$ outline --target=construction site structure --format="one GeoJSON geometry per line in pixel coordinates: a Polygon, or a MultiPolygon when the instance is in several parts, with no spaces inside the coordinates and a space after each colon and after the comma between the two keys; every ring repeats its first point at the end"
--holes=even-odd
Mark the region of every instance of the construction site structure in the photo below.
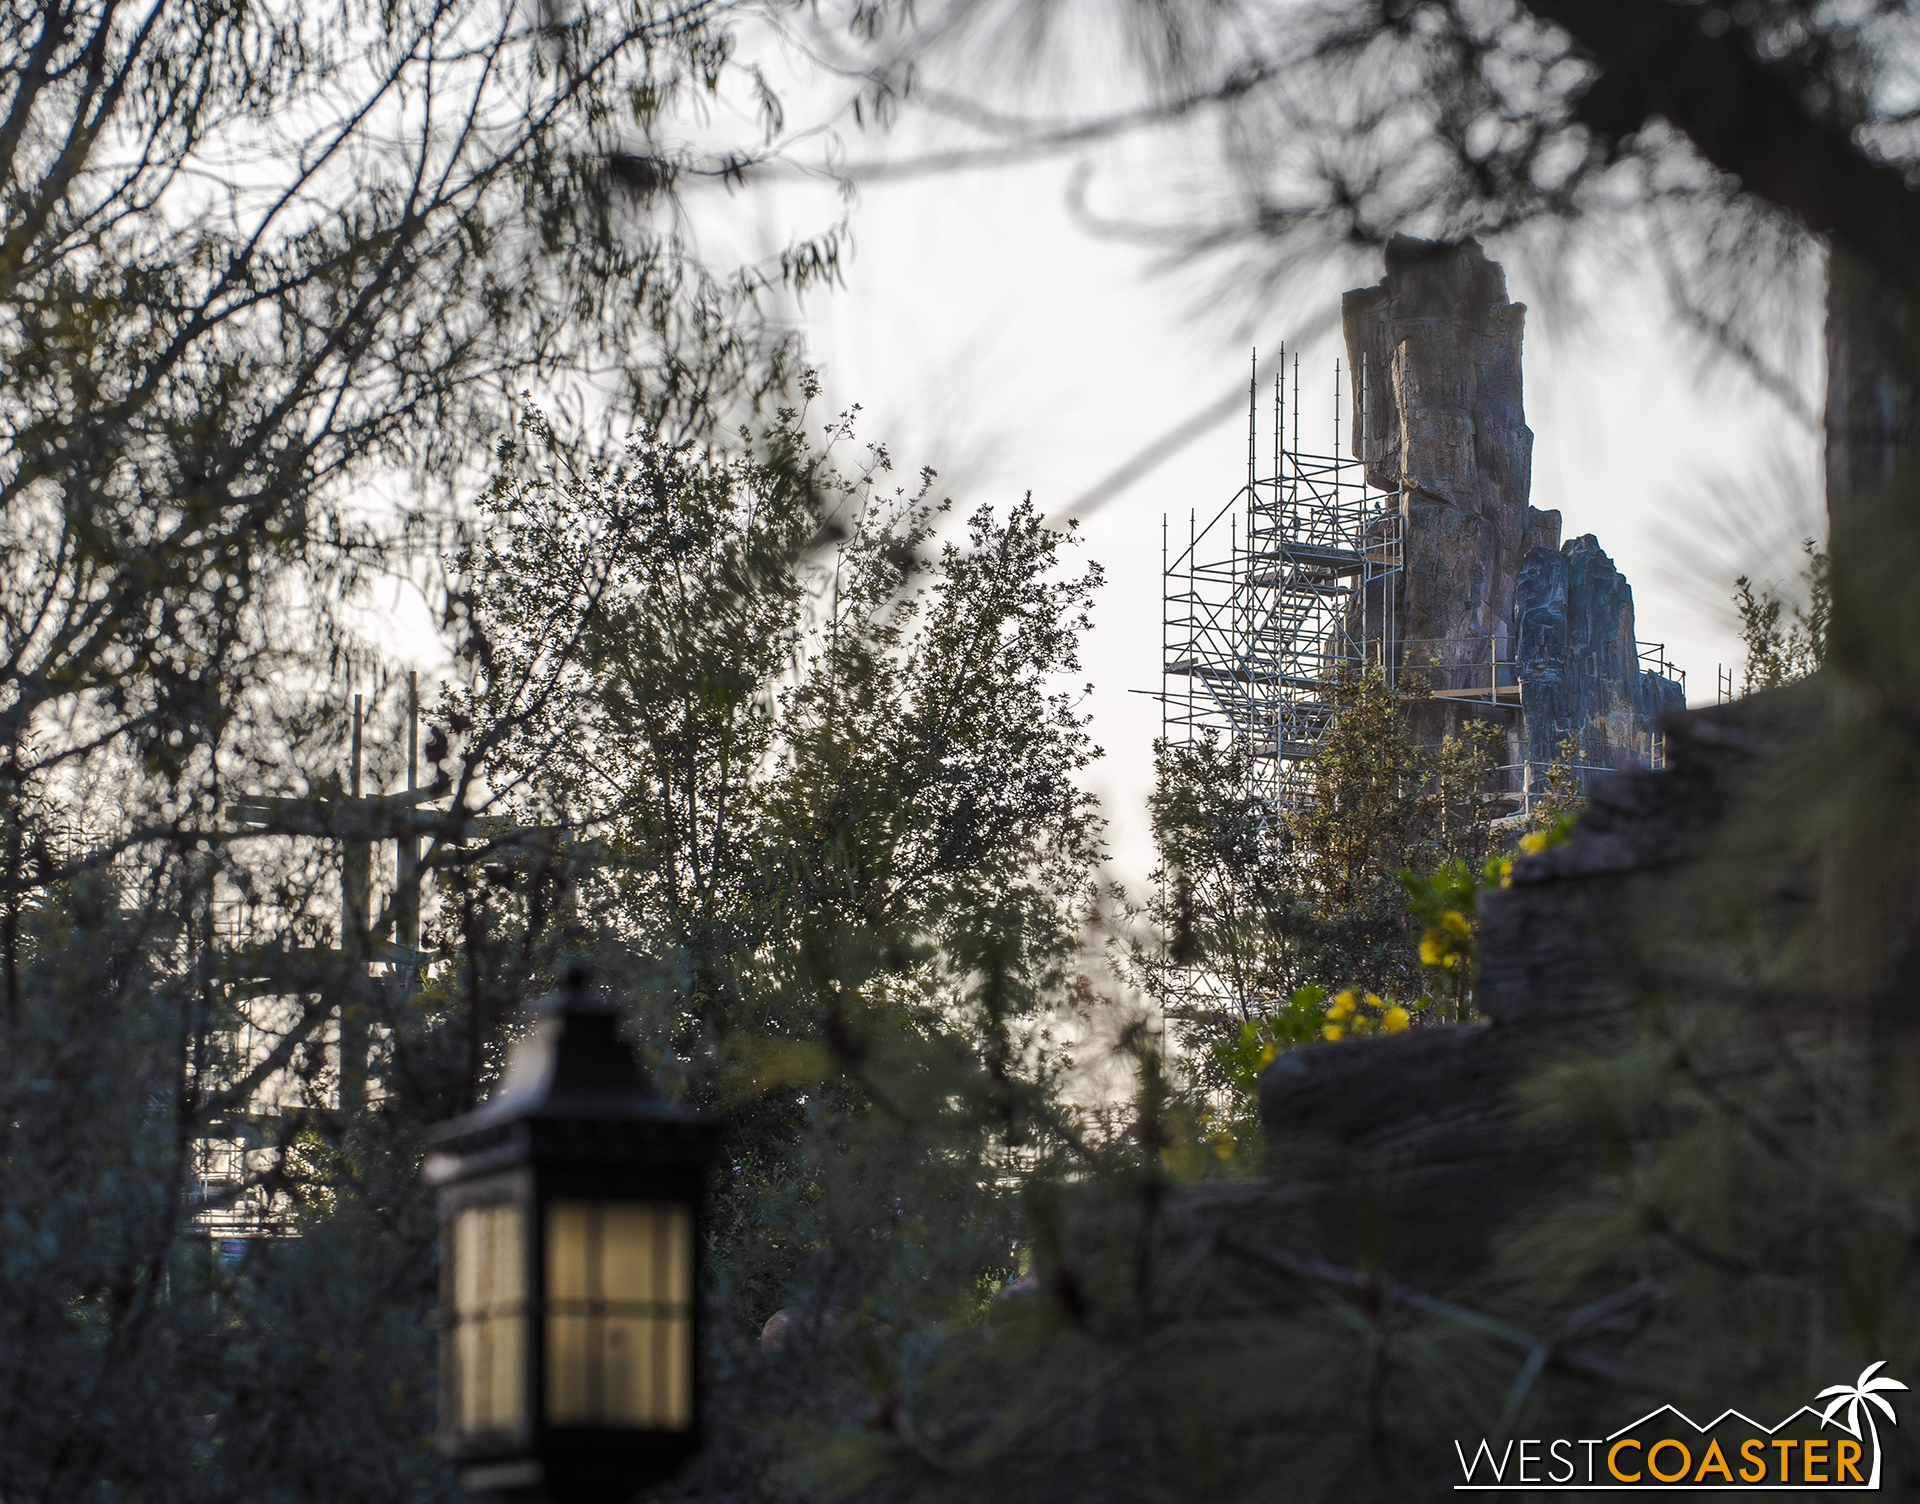
{"type": "MultiPolygon", "coordinates": [[[[1487,634],[1463,648],[1458,638],[1412,638],[1401,632],[1408,526],[1403,486],[1387,493],[1370,487],[1362,459],[1340,453],[1341,412],[1351,402],[1355,450],[1364,450],[1372,414],[1372,374],[1363,358],[1355,385],[1336,359],[1330,383],[1329,446],[1312,452],[1301,445],[1302,385],[1298,355],[1284,350],[1271,375],[1269,444],[1262,456],[1261,373],[1256,352],[1248,388],[1247,480],[1211,518],[1190,509],[1183,538],[1163,513],[1162,738],[1172,747],[1210,736],[1246,748],[1257,789],[1278,816],[1312,799],[1312,762],[1340,711],[1329,690],[1341,670],[1379,669],[1390,685],[1411,672],[1425,683],[1425,698],[1446,714],[1499,715],[1509,757],[1488,769],[1490,792],[1524,813],[1545,790],[1548,765],[1559,764],[1581,783],[1618,769],[1619,760],[1588,761],[1576,745],[1540,760],[1525,730],[1522,667],[1510,650],[1520,634],[1487,634]]],[[[1677,686],[1683,704],[1686,674],[1669,659],[1665,643],[1634,639],[1633,654],[1640,675],[1677,686]]],[[[1654,725],[1635,729],[1630,762],[1656,768],[1664,765],[1664,736],[1654,725]]]]}
{"type": "MultiPolygon", "coordinates": [[[[1248,391],[1247,479],[1209,520],[1190,509],[1183,540],[1163,514],[1162,738],[1175,746],[1209,736],[1246,748],[1259,792],[1279,815],[1312,799],[1311,765],[1340,711],[1330,691],[1340,672],[1377,668],[1390,685],[1410,671],[1425,681],[1427,697],[1445,706],[1518,713],[1522,688],[1503,639],[1488,635],[1473,662],[1461,663],[1457,641],[1405,637],[1400,619],[1407,522],[1400,493],[1371,489],[1362,459],[1340,453],[1341,413],[1350,401],[1359,449],[1371,420],[1371,372],[1363,360],[1355,389],[1340,360],[1334,361],[1326,420],[1331,441],[1324,450],[1308,451],[1301,444],[1302,383],[1298,355],[1283,348],[1271,378],[1270,446],[1262,457],[1261,375],[1256,351],[1248,391]]],[[[1511,759],[1488,770],[1492,783],[1522,805],[1544,785],[1544,768],[1529,768],[1521,737],[1508,736],[1511,759]]],[[[1640,644],[1641,656],[1664,662],[1664,644],[1640,644]]],[[[1581,774],[1607,771],[1574,761],[1581,774]]]]}
{"type": "MultiPolygon", "coordinates": [[[[1256,351],[1248,391],[1247,480],[1210,520],[1190,510],[1183,540],[1163,516],[1162,736],[1174,746],[1212,734],[1247,747],[1260,791],[1282,812],[1309,795],[1306,767],[1337,714],[1328,687],[1341,670],[1379,664],[1390,678],[1396,672],[1396,606],[1402,558],[1402,519],[1393,497],[1368,491],[1361,461],[1338,453],[1343,374],[1337,361],[1329,394],[1333,442],[1325,452],[1306,452],[1300,443],[1302,392],[1298,357],[1283,350],[1272,376],[1271,442],[1264,467],[1260,453],[1260,370],[1256,351]]],[[[1363,368],[1359,412],[1368,412],[1363,368]]]]}
{"type": "Polygon", "coordinates": [[[1562,541],[1562,514],[1530,504],[1533,434],[1526,421],[1521,360],[1526,308],[1508,298],[1504,272],[1474,241],[1430,242],[1396,235],[1386,248],[1384,277],[1341,298],[1346,359],[1314,394],[1302,386],[1298,357],[1284,353],[1274,372],[1271,442],[1262,461],[1259,362],[1249,389],[1246,481],[1210,519],[1190,512],[1184,538],[1163,523],[1164,608],[1160,698],[1168,744],[1219,735],[1243,751],[1257,791],[1279,818],[1312,797],[1312,765],[1338,715],[1337,676],[1371,666],[1408,691],[1408,723],[1417,744],[1436,745],[1478,723],[1507,748],[1486,770],[1485,793],[1528,809],[1556,766],[1584,788],[1601,775],[1663,760],[1661,716],[1685,704],[1685,681],[1660,644],[1638,640],[1631,586],[1592,533],[1562,541]],[[1303,447],[1300,431],[1320,413],[1332,440],[1324,449],[1303,447]]]}
{"type": "Polygon", "coordinates": [[[362,694],[352,694],[349,757],[343,773],[302,794],[239,796],[222,810],[218,838],[226,842],[310,840],[338,848],[339,902],[335,938],[315,945],[253,932],[233,913],[221,915],[213,930],[221,951],[214,972],[238,1020],[226,1047],[234,1078],[225,1086],[232,1108],[202,1124],[194,1145],[196,1221],[226,1252],[237,1254],[250,1239],[281,1235],[287,1226],[283,1208],[265,1187],[283,1130],[310,1117],[341,1121],[376,1104],[389,1020],[419,989],[436,958],[422,943],[423,883],[433,869],[481,866],[496,881],[525,861],[549,866],[578,853],[573,831],[524,824],[462,810],[444,773],[420,782],[418,676],[407,674],[405,787],[387,792],[365,791],[364,741],[369,709],[362,694]],[[289,1070],[296,1049],[324,1049],[331,1079],[319,1107],[289,1070]]]}

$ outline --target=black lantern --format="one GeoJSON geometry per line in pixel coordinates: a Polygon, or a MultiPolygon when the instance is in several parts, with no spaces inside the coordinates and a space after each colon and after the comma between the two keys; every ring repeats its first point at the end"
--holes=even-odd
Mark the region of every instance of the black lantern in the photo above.
{"type": "Polygon", "coordinates": [[[462,1486],[514,1500],[612,1504],[672,1475],[700,1447],[699,1302],[702,1188],[719,1133],[716,1124],[652,1094],[631,1051],[616,1035],[617,1010],[588,994],[584,968],[565,967],[561,991],[530,1005],[539,1022],[514,1049],[504,1079],[480,1109],[436,1129],[425,1175],[441,1189],[442,1244],[440,1446],[459,1466],[462,1486]]]}

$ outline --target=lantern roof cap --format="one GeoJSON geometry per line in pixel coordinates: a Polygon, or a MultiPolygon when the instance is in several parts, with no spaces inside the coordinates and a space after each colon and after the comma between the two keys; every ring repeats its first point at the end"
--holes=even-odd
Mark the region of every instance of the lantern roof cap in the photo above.
{"type": "Polygon", "coordinates": [[[673,1124],[704,1128],[713,1121],[688,1106],[661,1098],[653,1089],[630,1046],[617,1035],[620,1011],[610,999],[591,990],[589,969],[575,957],[562,957],[560,989],[526,1004],[535,1021],[532,1029],[512,1046],[506,1070],[485,1102],[468,1114],[438,1126],[431,1137],[441,1147],[482,1130],[521,1121],[549,1120],[673,1124]]]}

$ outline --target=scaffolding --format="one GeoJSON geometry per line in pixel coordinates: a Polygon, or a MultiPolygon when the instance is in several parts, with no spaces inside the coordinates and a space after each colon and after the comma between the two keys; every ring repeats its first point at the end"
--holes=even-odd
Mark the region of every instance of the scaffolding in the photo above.
{"type": "Polygon", "coordinates": [[[1683,700],[1686,695],[1687,672],[1669,659],[1665,642],[1635,641],[1638,666],[1640,670],[1673,680],[1679,684],[1683,700]]]}
{"type": "MultiPolygon", "coordinates": [[[[1373,669],[1443,707],[1448,725],[1466,717],[1504,730],[1508,757],[1489,763],[1480,797],[1501,829],[1523,828],[1548,790],[1547,769],[1532,759],[1526,737],[1524,693],[1512,632],[1503,622],[1447,639],[1404,637],[1403,604],[1408,496],[1369,485],[1362,460],[1341,454],[1342,406],[1351,398],[1363,454],[1374,437],[1368,365],[1333,372],[1330,446],[1311,453],[1300,442],[1304,407],[1319,405],[1301,389],[1299,358],[1284,351],[1272,378],[1272,433],[1262,463],[1261,370],[1256,356],[1249,385],[1246,478],[1234,495],[1205,523],[1190,509],[1184,540],[1163,514],[1163,607],[1160,700],[1162,738],[1171,748],[1210,739],[1246,752],[1252,801],[1277,825],[1313,801],[1313,765],[1341,711],[1332,685],[1343,670],[1373,669]]],[[[1214,1025],[1222,1015],[1251,1016],[1278,1001],[1255,994],[1257,972],[1216,958],[1166,961],[1154,984],[1168,1020],[1214,1025]]],[[[1635,642],[1638,668],[1685,681],[1661,643],[1635,642]]],[[[1665,738],[1657,729],[1641,732],[1628,757],[1644,766],[1665,767],[1665,738]]],[[[1582,760],[1554,761],[1581,784],[1616,768],[1582,760]]],[[[1181,874],[1169,872],[1168,913],[1179,915],[1181,874]]]]}
{"type": "MultiPolygon", "coordinates": [[[[1339,670],[1377,664],[1393,678],[1397,578],[1403,563],[1403,521],[1398,497],[1369,493],[1362,462],[1340,454],[1341,366],[1335,363],[1332,387],[1332,444],[1325,454],[1303,451],[1300,439],[1302,396],[1297,353],[1288,372],[1285,347],[1274,375],[1270,461],[1262,474],[1259,439],[1260,371],[1256,353],[1249,388],[1247,481],[1205,526],[1191,510],[1184,544],[1163,515],[1162,735],[1173,746],[1213,735],[1249,748],[1259,791],[1279,814],[1311,797],[1306,773],[1337,713],[1327,688],[1339,670]]],[[[1358,410],[1365,437],[1370,417],[1368,370],[1362,363],[1358,410]]]]}
{"type": "Polygon", "coordinates": [[[361,694],[353,694],[350,751],[345,779],[303,795],[257,795],[234,798],[223,810],[224,841],[309,839],[339,846],[338,934],[312,946],[289,942],[285,934],[260,931],[236,914],[215,914],[212,925],[235,1022],[223,1042],[232,1064],[226,1086],[258,1076],[220,1118],[201,1125],[193,1144],[193,1217],[223,1260],[243,1257],[249,1241],[294,1235],[287,1193],[268,1190],[276,1166],[303,1119],[334,1128],[348,1116],[380,1105],[379,1067],[390,1060],[391,1036],[375,1019],[389,1015],[428,978],[433,952],[422,946],[423,842],[439,842],[441,867],[526,856],[548,866],[581,848],[571,831],[445,808],[453,788],[443,777],[420,785],[418,676],[407,677],[405,790],[363,793],[363,741],[369,709],[361,694]],[[327,1016],[308,1036],[334,1077],[319,1103],[309,1101],[287,1054],[271,1073],[258,1074],[310,1026],[303,999],[328,998],[327,1016]]]}

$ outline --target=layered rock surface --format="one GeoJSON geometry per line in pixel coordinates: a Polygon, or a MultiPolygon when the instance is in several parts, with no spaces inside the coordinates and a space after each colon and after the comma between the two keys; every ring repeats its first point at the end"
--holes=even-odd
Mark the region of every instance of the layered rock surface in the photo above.
{"type": "Polygon", "coordinates": [[[1465,687],[1476,671],[1484,680],[1490,640],[1506,647],[1517,571],[1528,526],[1532,437],[1524,418],[1521,352],[1526,308],[1507,299],[1503,270],[1473,242],[1450,246],[1396,235],[1386,251],[1386,276],[1378,286],[1348,292],[1343,299],[1343,327],[1353,370],[1354,448],[1372,486],[1399,494],[1406,523],[1401,618],[1405,661],[1439,670],[1434,687],[1465,687]]]}
{"type": "MultiPolygon", "coordinates": [[[[1341,1263],[1354,1258],[1341,1181],[1362,1153],[1380,1177],[1376,1243],[1385,1273],[1443,1289],[1484,1270],[1498,1231],[1521,1213],[1579,1185],[1596,1170],[1590,1149],[1545,1132],[1524,1111],[1519,1088],[1542,1067],[1620,1037],[1631,1015],[1630,988],[1621,976],[1617,943],[1624,926],[1649,938],[1691,927],[1702,906],[1698,864],[1726,812],[1728,794],[1759,754],[1803,723],[1806,707],[1785,693],[1671,716],[1672,754],[1662,771],[1631,771],[1601,783],[1567,844],[1515,860],[1510,887],[1488,891],[1480,901],[1481,970],[1477,1002],[1486,1022],[1313,1046],[1280,1055],[1259,1077],[1261,1116],[1271,1142],[1288,1146],[1279,1164],[1302,1166],[1284,1207],[1243,1223],[1273,1245],[1341,1263]],[[1342,1152],[1317,1161],[1305,1152],[1314,1142],[1342,1152]]],[[[1797,921],[1806,892],[1782,868],[1782,880],[1768,885],[1782,925],[1797,921]]]]}
{"type": "Polygon", "coordinates": [[[1680,684],[1639,666],[1631,586],[1590,533],[1570,541],[1563,550],[1541,545],[1529,549],[1522,560],[1514,607],[1514,668],[1521,685],[1526,757],[1538,769],[1558,759],[1593,768],[1619,769],[1648,763],[1649,741],[1665,711],[1685,708],[1680,684]]]}
{"type": "Polygon", "coordinates": [[[1631,589],[1591,534],[1560,545],[1561,515],[1530,506],[1532,434],[1525,421],[1521,360],[1526,307],[1508,299],[1503,271],[1475,242],[1439,243],[1398,236],[1388,245],[1383,282],[1344,295],[1343,326],[1352,370],[1353,448],[1370,485],[1398,495],[1403,544],[1390,656],[1401,672],[1420,672],[1442,696],[1480,689],[1488,703],[1443,699],[1420,712],[1415,734],[1434,742],[1471,718],[1490,719],[1506,729],[1517,770],[1506,782],[1517,787],[1570,747],[1585,767],[1608,770],[1647,763],[1657,715],[1684,702],[1680,684],[1639,667],[1631,589]],[[1516,680],[1520,687],[1520,717],[1509,707],[1516,680]]]}

